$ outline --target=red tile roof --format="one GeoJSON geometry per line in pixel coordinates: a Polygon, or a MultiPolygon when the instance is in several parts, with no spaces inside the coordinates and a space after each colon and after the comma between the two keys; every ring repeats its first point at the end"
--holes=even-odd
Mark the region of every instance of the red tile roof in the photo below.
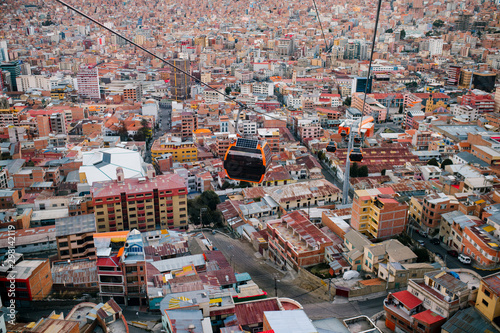
{"type": "Polygon", "coordinates": [[[431,325],[445,319],[445,318],[435,313],[430,310],[426,310],[417,314],[412,316],[412,317],[421,322],[431,325]]]}
{"type": "Polygon", "coordinates": [[[414,308],[423,303],[421,300],[408,291],[406,290],[402,290],[404,291],[397,292],[392,294],[393,297],[397,299],[406,306],[410,310],[414,308]]]}

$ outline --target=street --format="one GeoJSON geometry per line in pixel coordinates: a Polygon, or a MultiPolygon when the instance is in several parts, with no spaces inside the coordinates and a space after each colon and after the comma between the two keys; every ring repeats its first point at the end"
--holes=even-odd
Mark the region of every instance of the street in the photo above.
{"type": "Polygon", "coordinates": [[[482,276],[486,276],[494,273],[499,270],[494,271],[488,270],[483,270],[475,269],[472,265],[468,265],[461,263],[458,259],[447,254],[447,249],[440,245],[435,245],[430,242],[430,238],[425,238],[418,234],[416,229],[409,233],[413,239],[417,241],[422,240],[425,242],[425,247],[431,252],[436,254],[438,253],[442,256],[446,263],[446,266],[451,269],[456,268],[461,268],[474,270],[477,273],[482,276]]]}
{"type": "Polygon", "coordinates": [[[169,131],[171,127],[171,108],[162,108],[160,107],[158,111],[159,118],[159,122],[161,125],[159,129],[153,129],[153,135],[147,144],[144,161],[148,163],[152,163],[151,154],[151,146],[153,145],[154,141],[169,131]]]}
{"type": "Polygon", "coordinates": [[[371,316],[383,310],[382,302],[384,297],[377,298],[360,302],[358,301],[350,301],[341,297],[335,297],[333,302],[329,302],[321,300],[312,293],[299,287],[295,279],[296,273],[292,272],[286,272],[286,274],[276,268],[268,261],[259,256],[256,256],[256,252],[248,242],[243,240],[235,239],[219,234],[213,235],[208,232],[204,232],[205,236],[210,239],[215,246],[223,253],[236,272],[244,272],[249,273],[255,283],[271,297],[275,296],[275,288],[274,278],[277,277],[277,293],[279,297],[287,297],[295,300],[302,304],[304,310],[311,319],[321,319],[330,317],[343,318],[347,318],[357,316],[362,314],[371,316]]]}

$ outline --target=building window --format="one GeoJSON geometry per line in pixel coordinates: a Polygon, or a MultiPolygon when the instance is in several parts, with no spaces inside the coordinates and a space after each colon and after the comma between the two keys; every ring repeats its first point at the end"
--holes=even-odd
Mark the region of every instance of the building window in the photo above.
{"type": "Polygon", "coordinates": [[[482,302],[484,305],[488,307],[489,305],[489,303],[484,299],[483,298],[482,302]]]}
{"type": "Polygon", "coordinates": [[[488,291],[490,290],[484,289],[484,293],[487,297],[491,298],[491,293],[488,291]]]}

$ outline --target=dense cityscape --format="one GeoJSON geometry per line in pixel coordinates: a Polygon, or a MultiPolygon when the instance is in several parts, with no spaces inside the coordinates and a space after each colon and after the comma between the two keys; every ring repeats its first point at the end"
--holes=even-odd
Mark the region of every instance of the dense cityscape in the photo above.
{"type": "Polygon", "coordinates": [[[51,332],[74,333],[105,332],[230,333],[467,333],[500,332],[500,5],[499,1],[402,0],[380,1],[251,1],[247,0],[151,1],[0,0],[0,332],[51,332]]]}

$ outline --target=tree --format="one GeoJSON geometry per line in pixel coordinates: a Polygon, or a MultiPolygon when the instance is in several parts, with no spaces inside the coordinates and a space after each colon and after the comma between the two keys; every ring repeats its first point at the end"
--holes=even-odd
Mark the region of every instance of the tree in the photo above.
{"type": "Polygon", "coordinates": [[[403,40],[404,40],[406,36],[406,32],[403,28],[400,33],[400,39],[403,40]]]}
{"type": "Polygon", "coordinates": [[[431,165],[439,167],[439,164],[437,160],[435,159],[437,158],[434,158],[430,159],[427,163],[427,165],[431,165]]]}
{"type": "Polygon", "coordinates": [[[346,98],[343,103],[343,104],[347,106],[351,106],[351,97],[346,97],[346,98]]]}
{"type": "Polygon", "coordinates": [[[428,262],[430,261],[430,257],[428,252],[427,249],[423,248],[414,248],[413,251],[417,256],[417,263],[421,263],[428,262]]]}
{"type": "Polygon", "coordinates": [[[390,28],[386,30],[385,33],[393,33],[393,29],[391,28],[390,28]]]}
{"type": "Polygon", "coordinates": [[[225,88],[225,93],[229,95],[230,94],[232,89],[231,90],[231,86],[230,88],[229,86],[225,88]]]}
{"type": "Polygon", "coordinates": [[[444,170],[447,165],[453,165],[452,159],[451,161],[449,158],[445,159],[441,164],[441,168],[444,170]]]}
{"type": "Polygon", "coordinates": [[[200,196],[196,198],[197,202],[201,205],[203,206],[207,206],[210,210],[215,211],[217,208],[217,204],[221,203],[220,202],[219,196],[213,191],[204,191],[200,196]]]}
{"type": "Polygon", "coordinates": [[[358,165],[357,163],[353,163],[350,167],[350,177],[356,178],[357,176],[358,178],[358,165]]]}
{"type": "Polygon", "coordinates": [[[399,107],[398,113],[401,114],[403,113],[404,109],[404,107],[402,103],[399,107]]]}
{"type": "Polygon", "coordinates": [[[439,20],[435,20],[433,23],[433,27],[437,28],[441,28],[444,24],[444,22],[442,20],[438,19],[439,20]]]}
{"type": "Polygon", "coordinates": [[[382,169],[381,171],[381,175],[384,176],[386,175],[386,169],[382,169]]]}
{"type": "Polygon", "coordinates": [[[367,166],[365,165],[361,166],[358,170],[358,177],[368,177],[369,171],[367,166]]]}

